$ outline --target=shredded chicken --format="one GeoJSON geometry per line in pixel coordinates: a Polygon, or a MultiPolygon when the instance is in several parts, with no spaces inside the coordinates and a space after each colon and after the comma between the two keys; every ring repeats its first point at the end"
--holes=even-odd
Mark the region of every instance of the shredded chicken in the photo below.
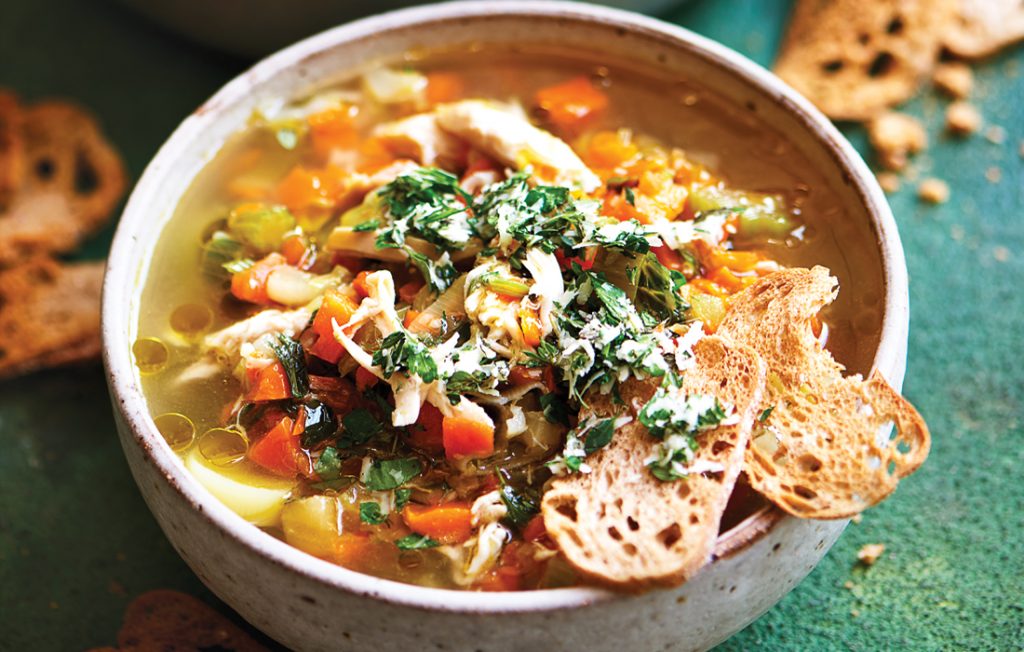
{"type": "Polygon", "coordinates": [[[290,337],[295,337],[302,331],[311,318],[312,310],[308,305],[294,310],[284,311],[273,309],[267,309],[221,330],[207,335],[204,340],[204,345],[207,350],[212,351],[231,367],[239,361],[242,344],[252,343],[265,335],[273,333],[283,333],[290,337]]]}

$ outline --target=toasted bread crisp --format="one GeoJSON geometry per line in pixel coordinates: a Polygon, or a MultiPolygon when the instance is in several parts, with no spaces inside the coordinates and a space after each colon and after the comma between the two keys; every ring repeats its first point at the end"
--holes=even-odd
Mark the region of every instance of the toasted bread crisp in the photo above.
{"type": "MultiPolygon", "coordinates": [[[[105,223],[122,194],[125,186],[125,173],[119,156],[105,140],[93,118],[75,106],[59,102],[45,102],[21,109],[20,124],[17,133],[23,157],[22,171],[17,176],[19,181],[9,194],[8,203],[0,211],[0,266],[37,253],[63,253],[71,250],[105,223]]],[[[4,128],[0,125],[0,142],[4,128]]],[[[4,163],[0,163],[1,176],[4,163]]]]}
{"type": "MultiPolygon", "coordinates": [[[[633,421],[620,428],[608,446],[587,459],[591,473],[578,473],[555,481],[543,497],[542,510],[545,526],[572,566],[591,580],[620,590],[639,591],[654,587],[679,585],[707,563],[714,547],[722,514],[737,478],[764,383],[764,368],[754,350],[711,336],[695,346],[696,366],[683,375],[683,390],[689,394],[710,394],[734,406],[740,422],[698,435],[700,448],[694,459],[722,468],[721,472],[695,473],[682,480],[664,482],[654,477],[644,463],[655,452],[658,443],[637,420],[637,413],[653,394],[661,381],[626,382],[620,391],[633,421]]],[[[590,405],[599,416],[614,416],[623,409],[601,394],[590,405]]]]}
{"type": "Polygon", "coordinates": [[[268,648],[256,640],[228,618],[194,597],[173,590],[154,590],[141,595],[131,602],[125,612],[124,621],[117,638],[119,648],[103,648],[94,652],[118,651],[123,652],[193,652],[199,650],[221,650],[227,652],[266,652],[268,648]]]}
{"type": "Polygon", "coordinates": [[[21,186],[24,170],[24,146],[21,131],[22,111],[14,95],[4,92],[0,92],[0,212],[8,204],[14,192],[21,186]]]}
{"type": "Polygon", "coordinates": [[[763,357],[769,369],[764,405],[770,412],[761,414],[746,455],[745,469],[752,486],[787,512],[800,517],[825,519],[850,517],[884,499],[896,486],[898,480],[917,469],[929,453],[930,440],[927,426],[912,405],[892,389],[878,371],[865,381],[859,375],[843,377],[843,369],[813,335],[810,322],[820,309],[835,298],[837,282],[824,267],[781,270],[762,279],[736,297],[717,333],[723,337],[751,346],[763,357]],[[888,424],[895,424],[894,437],[888,437],[888,424]]]}
{"type": "Polygon", "coordinates": [[[990,55],[1006,46],[1024,38],[1024,4],[1019,0],[958,0],[956,19],[946,33],[942,43],[956,55],[971,58],[978,58],[990,55]]]}
{"type": "Polygon", "coordinates": [[[74,363],[98,357],[101,347],[99,327],[100,307],[100,292],[104,269],[103,263],[83,263],[63,265],[41,256],[0,272],[0,379],[40,369],[74,363]]]}
{"type": "Polygon", "coordinates": [[[777,74],[806,96],[831,118],[843,120],[868,120],[883,110],[910,98],[934,66],[940,46],[940,38],[953,19],[957,0],[878,0],[871,2],[856,0],[798,0],[775,69],[777,74]]]}

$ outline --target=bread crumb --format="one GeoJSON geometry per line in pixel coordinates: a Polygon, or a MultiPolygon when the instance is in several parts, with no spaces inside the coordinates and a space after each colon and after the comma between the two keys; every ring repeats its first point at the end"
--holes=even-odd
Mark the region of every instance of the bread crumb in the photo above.
{"type": "Polygon", "coordinates": [[[850,613],[852,617],[856,618],[860,616],[860,610],[858,609],[851,609],[850,613]]]}
{"type": "Polygon", "coordinates": [[[937,65],[933,75],[933,82],[938,88],[956,99],[964,99],[970,94],[973,84],[973,75],[970,67],[961,62],[949,62],[937,65]]]}
{"type": "Polygon", "coordinates": [[[996,261],[1001,262],[1007,262],[1010,257],[1010,253],[1009,249],[1003,246],[996,246],[993,250],[993,255],[996,261]]]}
{"type": "Polygon", "coordinates": [[[1024,140],[1022,140],[1019,145],[1019,154],[1021,158],[1024,158],[1024,140]]]}
{"type": "Polygon", "coordinates": [[[862,522],[863,518],[862,514],[859,513],[854,515],[851,519],[851,521],[855,524],[859,524],[862,522]]]}
{"type": "Polygon", "coordinates": [[[883,553],[886,545],[879,543],[873,544],[866,544],[858,551],[857,556],[858,560],[863,564],[867,566],[873,565],[883,553]]]}
{"type": "Polygon", "coordinates": [[[898,191],[900,187],[900,179],[894,172],[879,172],[876,176],[878,183],[885,193],[894,193],[898,191]]]}
{"type": "Polygon", "coordinates": [[[909,155],[920,151],[927,147],[927,135],[920,121],[909,115],[891,111],[882,114],[868,123],[867,127],[870,141],[877,154],[882,165],[891,170],[901,170],[906,166],[909,155]]]}
{"type": "Polygon", "coordinates": [[[933,204],[942,204],[949,200],[950,190],[948,184],[940,179],[934,178],[926,178],[918,185],[918,196],[921,201],[933,204]]]}
{"type": "Polygon", "coordinates": [[[962,241],[965,235],[965,232],[962,226],[956,224],[952,225],[950,230],[951,236],[954,241],[962,241]]]}
{"type": "Polygon", "coordinates": [[[991,183],[995,184],[1000,182],[1002,173],[1000,168],[995,166],[991,166],[986,170],[985,175],[986,179],[991,183]]]}
{"type": "Polygon", "coordinates": [[[952,133],[963,136],[971,134],[975,132],[980,128],[982,121],[981,114],[975,106],[965,101],[957,101],[952,103],[947,107],[946,114],[946,127],[952,133]]]}
{"type": "Polygon", "coordinates": [[[850,590],[854,589],[856,585],[855,585],[853,581],[852,581],[847,580],[843,585],[844,588],[850,590]]]}
{"type": "Polygon", "coordinates": [[[998,125],[994,125],[985,130],[985,138],[990,142],[998,145],[1004,143],[1006,138],[1006,132],[1004,128],[998,125]]]}

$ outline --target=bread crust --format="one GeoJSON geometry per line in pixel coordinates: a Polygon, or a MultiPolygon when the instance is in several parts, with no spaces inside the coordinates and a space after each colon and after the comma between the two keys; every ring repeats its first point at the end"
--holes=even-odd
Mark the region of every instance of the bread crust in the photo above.
{"type": "Polygon", "coordinates": [[[958,0],[955,20],[944,36],[943,43],[950,51],[959,56],[970,58],[979,58],[988,56],[1011,44],[1024,38],[1024,5],[1018,0],[958,0]]]}
{"type": "Polygon", "coordinates": [[[865,381],[858,375],[843,377],[844,368],[819,343],[812,331],[810,320],[836,296],[837,281],[821,266],[810,269],[787,269],[769,275],[735,297],[718,331],[722,337],[748,345],[759,353],[769,368],[763,407],[772,411],[756,424],[745,459],[745,469],[752,486],[785,511],[804,518],[833,519],[851,517],[885,498],[894,490],[899,479],[915,471],[927,456],[931,442],[928,428],[917,410],[891,387],[877,370],[865,381]],[[896,425],[890,437],[888,424],[896,425]]]}
{"type": "Polygon", "coordinates": [[[608,446],[586,460],[593,470],[555,480],[543,497],[542,512],[546,529],[571,565],[590,581],[623,591],[636,592],[660,586],[676,586],[688,579],[709,561],[718,533],[721,517],[741,468],[751,428],[764,385],[765,367],[752,349],[711,336],[695,345],[696,366],[683,375],[683,390],[688,394],[712,394],[735,407],[740,422],[730,426],[723,426],[699,435],[696,459],[722,464],[721,473],[694,474],[683,480],[662,483],[645,468],[645,460],[653,454],[658,443],[637,420],[637,414],[660,384],[659,379],[624,382],[620,391],[626,406],[614,405],[608,396],[594,396],[590,408],[598,416],[614,416],[625,410],[634,420],[619,429],[608,446]]]}
{"type": "Polygon", "coordinates": [[[814,103],[831,118],[843,120],[867,120],[912,96],[935,65],[942,36],[955,19],[956,0],[876,0],[870,3],[859,0],[797,0],[788,30],[775,65],[775,72],[814,103]]]}

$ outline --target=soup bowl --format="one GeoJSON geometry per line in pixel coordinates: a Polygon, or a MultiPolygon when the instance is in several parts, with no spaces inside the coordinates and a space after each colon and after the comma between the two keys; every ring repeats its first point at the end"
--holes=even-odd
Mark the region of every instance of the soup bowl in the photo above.
{"type": "Polygon", "coordinates": [[[630,13],[573,3],[541,2],[502,3],[462,2],[398,11],[332,29],[275,54],[231,82],[182,123],[152,161],[129,200],[112,246],[103,298],[105,361],[118,430],[128,463],[145,500],[176,550],[204,583],[248,621],[288,647],[304,650],[351,649],[523,650],[706,649],[744,627],[769,608],[811,571],[844,529],[845,521],[798,520],[767,506],[722,531],[712,561],[682,587],[627,596],[588,586],[504,593],[460,592],[402,584],[357,573],[305,554],[241,519],[194,480],[154,426],[130,352],[137,334],[140,296],[160,233],[197,174],[258,107],[300,96],[373,63],[405,52],[462,43],[557,45],[639,65],[693,81],[776,131],[787,146],[811,163],[843,206],[850,222],[869,235],[845,246],[872,248],[882,271],[877,304],[882,314],[873,364],[898,389],[903,379],[908,329],[907,277],[898,232],[883,195],[863,161],[826,118],[769,72],[724,47],[685,30],[630,13]]]}

